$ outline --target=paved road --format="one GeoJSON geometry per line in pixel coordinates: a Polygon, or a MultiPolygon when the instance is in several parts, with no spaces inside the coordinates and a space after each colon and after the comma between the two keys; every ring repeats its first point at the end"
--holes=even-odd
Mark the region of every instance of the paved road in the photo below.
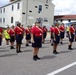
{"type": "MultiPolygon", "coordinates": [[[[50,38],[47,38],[45,44],[43,44],[43,46],[40,50],[39,55],[41,58],[41,60],[35,61],[32,60],[32,48],[31,46],[26,48],[24,43],[22,46],[22,50],[23,52],[19,54],[17,54],[15,50],[10,50],[10,48],[5,46],[5,40],[3,43],[2,47],[0,49],[0,75],[46,75],[61,68],[70,64],[74,62],[76,62],[76,42],[74,42],[73,46],[74,50],[73,51],[69,51],[67,48],[68,44],[68,40],[66,39],[65,38],[64,43],[65,44],[61,45],[59,43],[58,50],[60,53],[61,54],[57,55],[52,54],[52,50],[53,50],[51,45],[50,44],[49,40],[48,39],[50,38]]],[[[56,74],[57,75],[76,75],[76,65],[73,66],[67,69],[56,74]]]]}

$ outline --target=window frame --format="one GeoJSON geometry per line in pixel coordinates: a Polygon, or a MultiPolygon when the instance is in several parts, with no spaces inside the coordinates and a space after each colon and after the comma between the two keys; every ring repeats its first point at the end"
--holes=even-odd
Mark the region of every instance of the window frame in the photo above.
{"type": "Polygon", "coordinates": [[[14,5],[12,5],[12,11],[14,11],[14,5]]]}
{"type": "Polygon", "coordinates": [[[0,23],[2,23],[2,18],[0,18],[0,23]]]}
{"type": "Polygon", "coordinates": [[[3,23],[5,23],[5,18],[3,18],[3,23]]]}
{"type": "Polygon", "coordinates": [[[14,17],[11,17],[11,23],[15,22],[14,21],[14,17]]]}
{"type": "Polygon", "coordinates": [[[17,3],[17,8],[19,11],[20,7],[20,3],[17,3]]]}
{"type": "Polygon", "coordinates": [[[41,13],[42,9],[42,5],[39,5],[38,9],[38,13],[41,13]]]}
{"type": "Polygon", "coordinates": [[[5,13],[5,8],[3,8],[3,13],[5,13]]]}

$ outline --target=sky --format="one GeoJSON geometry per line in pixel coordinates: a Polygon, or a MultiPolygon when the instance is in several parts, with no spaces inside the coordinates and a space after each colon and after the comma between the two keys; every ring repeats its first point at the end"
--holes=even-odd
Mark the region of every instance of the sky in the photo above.
{"type": "Polygon", "coordinates": [[[53,0],[53,2],[55,6],[55,14],[57,15],[70,14],[76,14],[76,0],[53,0]]]}
{"type": "MultiPolygon", "coordinates": [[[[55,10],[54,15],[67,15],[68,13],[68,15],[72,14],[76,14],[76,0],[52,0],[52,1],[55,6],[55,10]]],[[[9,0],[0,0],[0,6],[2,6],[9,3],[9,0]]]]}

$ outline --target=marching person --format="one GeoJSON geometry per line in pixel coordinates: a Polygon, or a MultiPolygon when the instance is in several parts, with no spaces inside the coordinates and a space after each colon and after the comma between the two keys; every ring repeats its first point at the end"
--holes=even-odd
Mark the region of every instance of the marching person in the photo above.
{"type": "Polygon", "coordinates": [[[60,43],[63,44],[63,42],[62,42],[64,38],[65,32],[65,27],[63,22],[60,27],[60,43]]]}
{"type": "Polygon", "coordinates": [[[25,29],[24,30],[23,25],[20,26],[23,31],[22,34],[22,38],[21,43],[22,45],[22,41],[24,37],[24,33],[25,29]]]}
{"type": "Polygon", "coordinates": [[[76,24],[74,28],[75,28],[75,42],[76,40],[76,24]]]}
{"type": "Polygon", "coordinates": [[[5,29],[4,34],[6,42],[6,46],[8,47],[9,45],[10,37],[9,32],[10,30],[9,25],[6,30],[5,29]]]}
{"type": "Polygon", "coordinates": [[[2,36],[3,32],[2,28],[0,28],[0,47],[2,44],[2,38],[3,34],[2,36]]]}
{"type": "Polygon", "coordinates": [[[15,36],[14,25],[12,25],[10,31],[9,29],[10,41],[11,44],[10,49],[16,49],[14,48],[15,36]]]}
{"type": "Polygon", "coordinates": [[[27,26],[26,30],[25,28],[26,38],[26,46],[29,46],[29,42],[31,38],[31,31],[29,26],[27,26]]]}
{"type": "Polygon", "coordinates": [[[29,26],[30,34],[29,44],[30,42],[31,44],[31,36],[32,26],[29,26]]]}
{"type": "Polygon", "coordinates": [[[59,52],[57,52],[57,47],[60,41],[60,33],[59,24],[57,23],[55,24],[54,33],[54,41],[53,50],[53,54],[59,54],[59,52]]]}
{"type": "Polygon", "coordinates": [[[75,30],[73,23],[70,27],[69,32],[69,43],[68,48],[69,50],[73,50],[72,46],[73,40],[74,42],[75,30]]]}
{"type": "Polygon", "coordinates": [[[50,29],[51,34],[50,39],[51,37],[50,43],[51,41],[51,46],[53,46],[54,42],[53,43],[54,39],[54,35],[53,37],[54,31],[54,25],[52,25],[52,27],[50,29]]]}
{"type": "Polygon", "coordinates": [[[67,26],[66,29],[66,37],[69,37],[69,26],[67,26]]]}
{"type": "Polygon", "coordinates": [[[19,53],[23,51],[21,51],[21,47],[22,35],[23,31],[21,27],[20,28],[21,24],[22,23],[17,23],[17,27],[13,30],[15,30],[16,40],[16,52],[19,53]]]}
{"type": "Polygon", "coordinates": [[[37,59],[40,60],[39,56],[38,58],[39,48],[43,47],[42,46],[42,40],[43,34],[43,30],[40,26],[40,23],[38,22],[36,22],[34,27],[32,29],[32,47],[34,48],[33,51],[33,60],[36,61],[37,59]]]}
{"type": "Polygon", "coordinates": [[[46,26],[43,26],[43,44],[45,40],[47,35],[47,30],[46,26]]]}

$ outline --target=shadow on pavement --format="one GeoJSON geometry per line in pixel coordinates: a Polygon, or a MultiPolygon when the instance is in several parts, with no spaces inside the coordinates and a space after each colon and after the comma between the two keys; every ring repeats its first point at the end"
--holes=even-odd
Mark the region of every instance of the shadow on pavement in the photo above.
{"type": "Polygon", "coordinates": [[[41,58],[42,60],[45,59],[52,59],[56,57],[57,56],[51,55],[53,56],[49,55],[48,56],[44,56],[41,58]]]}
{"type": "Polygon", "coordinates": [[[44,48],[50,48],[48,47],[44,46],[46,47],[41,47],[44,48]]]}
{"type": "Polygon", "coordinates": [[[27,48],[25,47],[20,47],[23,48],[27,48]]]}
{"type": "Polygon", "coordinates": [[[73,50],[76,50],[76,48],[73,48],[73,50]]]}
{"type": "Polygon", "coordinates": [[[25,51],[21,51],[24,52],[32,52],[32,50],[23,50],[25,51]]]}
{"type": "Polygon", "coordinates": [[[0,55],[0,57],[9,57],[19,55],[17,54],[3,54],[5,55],[0,55]]]}
{"type": "Polygon", "coordinates": [[[68,53],[72,51],[60,51],[62,52],[58,52],[61,54],[68,53]]]}
{"type": "Polygon", "coordinates": [[[0,52],[8,52],[10,50],[0,50],[0,52]]]}
{"type": "Polygon", "coordinates": [[[69,43],[67,42],[66,42],[61,45],[67,44],[69,43]]]}
{"type": "Polygon", "coordinates": [[[5,49],[5,47],[0,47],[0,49],[5,49]]]}
{"type": "Polygon", "coordinates": [[[50,44],[50,42],[45,42],[42,44],[50,44]]]}

